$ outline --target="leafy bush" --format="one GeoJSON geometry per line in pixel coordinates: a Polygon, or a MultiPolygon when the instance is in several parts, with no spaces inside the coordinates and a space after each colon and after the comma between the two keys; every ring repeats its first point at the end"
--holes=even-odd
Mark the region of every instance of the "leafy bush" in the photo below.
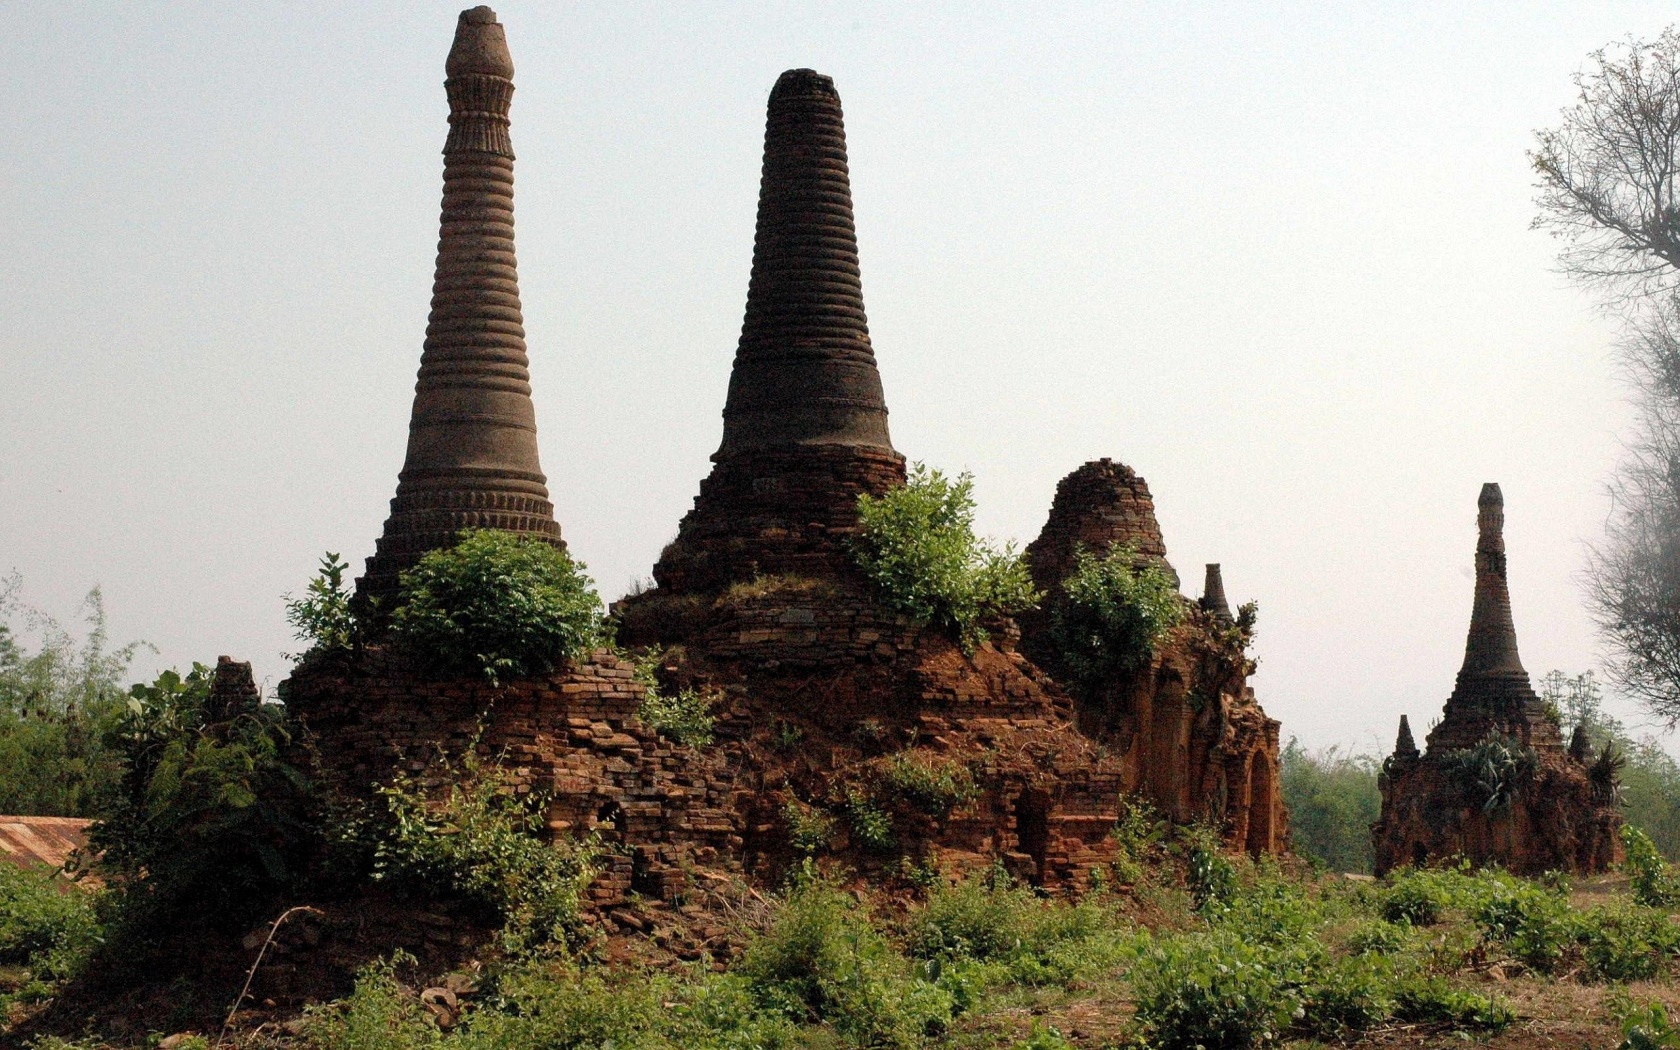
{"type": "Polygon", "coordinates": [[[1158,564],[1141,560],[1134,545],[1114,547],[1101,558],[1084,549],[1077,550],[1074,569],[1063,583],[1065,593],[1052,610],[1051,638],[1075,685],[1091,696],[1115,676],[1148,665],[1159,642],[1185,618],[1185,602],[1171,577],[1158,564]]]}
{"type": "Polygon", "coordinates": [[[293,599],[290,594],[284,596],[287,620],[297,639],[311,643],[309,652],[328,652],[353,647],[359,636],[359,627],[353,604],[353,590],[345,583],[345,575],[349,567],[336,553],[327,552],[321,560],[321,570],[309,583],[304,597],[293,599]]]}
{"type": "Polygon", "coordinates": [[[459,769],[448,770],[446,797],[432,803],[407,775],[379,789],[389,809],[389,825],[380,832],[374,849],[373,877],[435,893],[454,894],[492,910],[504,924],[503,941],[516,950],[565,939],[576,932],[580,897],[594,874],[595,842],[562,840],[550,843],[538,838],[544,824],[535,806],[512,791],[500,766],[485,766],[470,751],[459,769]]]}
{"type": "Polygon", "coordinates": [[[715,719],[711,712],[712,702],[709,694],[693,689],[684,689],[673,695],[664,695],[651,688],[637,711],[643,723],[680,744],[697,747],[708,745],[714,740],[715,719]]]}
{"type": "Polygon", "coordinates": [[[1289,814],[1290,842],[1296,852],[1336,872],[1370,873],[1374,859],[1370,828],[1380,814],[1380,794],[1378,788],[1380,761],[1373,756],[1346,752],[1334,747],[1311,752],[1292,737],[1281,753],[1279,787],[1289,814]]]}
{"type": "Polygon", "coordinates": [[[1426,1023],[1442,1023],[1461,1028],[1500,1030],[1510,1025],[1515,1019],[1515,1014],[1506,1002],[1471,991],[1454,988],[1445,978],[1417,976],[1399,981],[1395,990],[1395,1016],[1404,1021],[1426,1023]]]}
{"type": "Polygon", "coordinates": [[[1215,830],[1204,825],[1195,825],[1179,830],[1186,858],[1186,879],[1193,906],[1199,912],[1226,902],[1237,889],[1237,871],[1231,860],[1225,855],[1219,835],[1215,830]]]}
{"type": "Polygon", "coordinates": [[[184,902],[230,921],[243,921],[249,911],[302,877],[321,840],[310,779],[289,757],[290,733],[282,707],[265,703],[242,711],[214,712],[207,707],[211,670],[197,663],[186,676],[166,670],[151,684],[133,686],[126,714],[113,729],[106,743],[121,760],[121,779],[113,798],[89,833],[98,872],[125,897],[125,912],[131,917],[184,902]]]}
{"type": "Polygon", "coordinates": [[[907,940],[912,954],[924,959],[965,957],[982,960],[1003,958],[1021,947],[1032,923],[1028,915],[1038,903],[1030,889],[1013,885],[1002,872],[994,872],[990,878],[971,877],[953,885],[940,886],[930,893],[926,904],[912,916],[907,940]]]}
{"type": "Polygon", "coordinates": [[[1228,930],[1164,939],[1145,950],[1129,977],[1136,995],[1136,1016],[1151,1044],[1166,1050],[1240,1050],[1272,1041],[1289,1022],[1298,1003],[1271,955],[1228,930]]]}
{"type": "Polygon", "coordinates": [[[398,965],[414,962],[412,958],[400,952],[391,960],[373,963],[360,970],[352,995],[340,1001],[306,1007],[303,1023],[304,1042],[314,1050],[415,1050],[442,1045],[442,1036],[428,1011],[399,983],[395,972],[398,965]]]}
{"type": "Polygon", "coordinates": [[[1384,919],[1377,919],[1364,922],[1350,932],[1346,941],[1347,950],[1355,954],[1390,954],[1403,950],[1413,937],[1413,929],[1408,922],[1395,923],[1384,919]]]}
{"type": "Polygon", "coordinates": [[[1405,923],[1415,926],[1432,926],[1440,920],[1442,912],[1452,901],[1452,893],[1441,873],[1424,869],[1408,869],[1393,878],[1389,889],[1380,902],[1379,911],[1383,919],[1391,923],[1405,923]]]}
{"type": "Polygon", "coordinates": [[[1680,953],[1680,929],[1673,924],[1664,910],[1634,906],[1597,908],[1580,918],[1580,938],[1584,944],[1584,976],[1593,981],[1622,982],[1655,978],[1666,969],[1667,962],[1680,953]]]}
{"type": "Polygon", "coordinates": [[[1145,799],[1123,795],[1120,799],[1120,815],[1109,835],[1116,843],[1116,854],[1112,864],[1115,875],[1121,884],[1135,884],[1148,878],[1150,871],[1145,862],[1156,857],[1166,837],[1169,826],[1145,799]]]}
{"type": "Polygon", "coordinates": [[[1680,903],[1680,879],[1664,861],[1649,837],[1640,829],[1630,824],[1622,826],[1621,835],[1625,850],[1624,871],[1629,875],[1634,898],[1637,903],[1657,907],[1672,907],[1680,903]]]}
{"type": "Polygon", "coordinates": [[[787,825],[790,845],[798,853],[809,856],[826,850],[832,842],[836,823],[833,817],[822,810],[794,799],[789,799],[783,808],[783,817],[787,825]]]}
{"type": "Polygon", "coordinates": [[[60,979],[74,972],[101,935],[96,909],[96,894],[81,887],[67,889],[61,877],[50,870],[20,867],[0,860],[0,966],[25,967],[36,979],[60,979]]]}
{"type": "Polygon", "coordinates": [[[830,1023],[843,1039],[858,1045],[910,1048],[920,1045],[927,1035],[944,1029],[953,1014],[951,994],[916,975],[911,964],[876,930],[855,901],[832,886],[808,876],[796,883],[771,929],[749,945],[740,970],[764,1005],[796,1019],[830,1023]]]}
{"type": "Polygon", "coordinates": [[[969,803],[978,795],[978,788],[971,773],[966,766],[951,760],[945,760],[919,752],[898,752],[886,760],[879,769],[879,790],[885,798],[904,802],[929,815],[943,817],[953,810],[969,803]]]}
{"type": "Polygon", "coordinates": [[[855,560],[885,603],[920,624],[932,624],[955,631],[965,648],[971,650],[988,637],[982,621],[1035,607],[1038,597],[1023,559],[1009,543],[999,549],[978,538],[973,531],[974,502],[972,476],[964,472],[954,481],[920,463],[913,465],[906,484],[877,498],[865,493],[858,498],[859,533],[852,547],[855,560]]]}
{"type": "Polygon", "coordinates": [[[1472,917],[1490,939],[1503,943],[1513,956],[1530,968],[1543,973],[1552,973],[1577,941],[1580,925],[1565,895],[1530,882],[1513,882],[1509,884],[1496,883],[1488,897],[1475,908],[1472,917]]]}
{"type": "Polygon", "coordinates": [[[853,842],[864,849],[879,853],[890,853],[897,845],[891,816],[866,792],[855,787],[848,790],[844,797],[843,807],[853,842]]]}
{"type": "Polygon", "coordinates": [[[1372,1027],[1387,1018],[1393,1010],[1393,967],[1387,958],[1376,954],[1365,954],[1335,959],[1316,969],[1301,991],[1302,1000],[1300,1026],[1313,1035],[1324,1037],[1338,1037],[1372,1027]]]}
{"type": "Polygon", "coordinates": [[[1622,1011],[1620,1022],[1623,1039],[1616,1050],[1680,1050],[1680,1027],[1671,1022],[1666,1008],[1661,1001],[1652,1001],[1642,1006],[1630,1005],[1622,1011]]]}
{"type": "Polygon", "coordinates": [[[464,530],[454,547],[428,552],[414,568],[402,574],[400,600],[392,615],[392,632],[416,654],[440,671],[466,674],[481,673],[493,680],[543,673],[610,641],[610,631],[591,580],[566,552],[535,537],[494,530],[464,530]]]}

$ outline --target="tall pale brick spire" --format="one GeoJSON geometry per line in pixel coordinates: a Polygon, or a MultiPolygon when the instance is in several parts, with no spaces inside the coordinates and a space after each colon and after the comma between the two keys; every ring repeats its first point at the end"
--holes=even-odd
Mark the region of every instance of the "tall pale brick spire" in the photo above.
{"type": "Polygon", "coordinates": [[[450,128],[444,149],[444,186],[432,303],[413,405],[406,458],[382,537],[357,588],[363,597],[388,599],[397,589],[399,575],[429,550],[450,545],[462,528],[488,527],[535,535],[562,546],[539,460],[514,249],[513,214],[513,153],[508,130],[514,69],[503,28],[490,8],[481,6],[462,12],[446,65],[450,128]]]}
{"type": "Polygon", "coordinates": [[[762,573],[824,574],[843,569],[842,541],[856,526],[856,497],[863,492],[878,494],[904,480],[904,463],[888,436],[886,405],[865,316],[840,99],[830,78],[805,68],[784,72],[770,93],[753,261],[745,314],[724,409],[723,438],[694,507],[654,569],[660,588],[678,591],[708,590],[762,573]]]}

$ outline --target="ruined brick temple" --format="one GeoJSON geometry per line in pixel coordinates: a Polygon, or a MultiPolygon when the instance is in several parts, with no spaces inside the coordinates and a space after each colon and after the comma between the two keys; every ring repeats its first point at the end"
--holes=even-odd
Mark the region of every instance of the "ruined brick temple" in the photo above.
{"type": "MultiPolygon", "coordinates": [[[[704,748],[675,744],[639,721],[646,685],[606,651],[550,676],[501,683],[431,679],[382,646],[305,660],[281,690],[333,777],[363,792],[399,766],[418,770],[439,745],[501,755],[519,789],[543,796],[553,832],[600,831],[614,847],[592,895],[610,909],[632,891],[668,899],[706,870],[771,877],[798,859],[791,825],[803,812],[833,815],[828,851],[864,871],[894,871],[905,856],[960,870],[1000,862],[1045,887],[1082,888],[1114,853],[1112,831],[1129,797],[1142,797],[1176,821],[1211,820],[1235,849],[1282,851],[1286,818],[1277,795],[1277,723],[1264,716],[1246,683],[1253,668],[1212,566],[1205,602],[1185,601],[1186,619],[1147,666],[1077,700],[1058,682],[1046,630],[1061,585],[1080,547],[1100,553],[1122,543],[1171,570],[1147,485],[1128,468],[1108,460],[1086,464],[1062,481],[1029,565],[1048,597],[1043,612],[989,625],[991,640],[966,653],[944,630],[919,627],[880,605],[848,555],[859,494],[881,494],[905,482],[905,457],[894,448],[864,307],[840,98],[830,78],[805,69],[784,72],[770,92],[752,269],[713,468],[654,569],[655,587],[615,605],[621,644],[660,653],[659,684],[712,697],[717,740],[704,748]],[[905,760],[966,771],[973,796],[946,810],[880,797],[892,824],[892,848],[858,837],[844,815],[905,760]]],[[[384,534],[361,585],[368,596],[392,595],[397,573],[468,525],[509,528],[561,542],[538,463],[513,258],[508,114],[512,69],[501,27],[486,7],[463,13],[448,65],[451,110],[437,279],[405,464],[384,534]]]]}
{"type": "Polygon", "coordinates": [[[1614,767],[1607,761],[1593,764],[1584,733],[1566,751],[1555,714],[1536,695],[1520,659],[1510,605],[1503,528],[1503,498],[1498,484],[1484,484],[1479,498],[1474,601],[1463,664],[1440,721],[1429,733],[1424,753],[1416,748],[1408,720],[1402,715],[1395,750],[1383,767],[1381,817],[1373,827],[1377,872],[1461,856],[1479,864],[1494,862],[1523,875],[1555,870],[1592,874],[1606,869],[1618,858],[1620,813],[1615,801],[1614,767]]]}

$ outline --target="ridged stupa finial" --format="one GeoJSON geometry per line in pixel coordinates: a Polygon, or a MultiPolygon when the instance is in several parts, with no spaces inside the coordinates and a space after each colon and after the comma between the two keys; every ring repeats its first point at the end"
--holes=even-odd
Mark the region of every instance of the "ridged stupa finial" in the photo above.
{"type": "Polygon", "coordinates": [[[1220,563],[1206,563],[1204,589],[1200,602],[1201,607],[1215,618],[1228,623],[1234,620],[1223,586],[1220,563]]]}
{"type": "Polygon", "coordinates": [[[769,97],[753,260],[744,319],[723,414],[725,423],[719,459],[764,446],[799,444],[845,444],[891,449],[883,389],[875,362],[864,308],[841,102],[831,78],[808,69],[793,69],[780,75],[769,97]]]}
{"type": "Polygon", "coordinates": [[[539,462],[514,248],[513,209],[513,154],[509,133],[513,67],[503,28],[489,7],[462,11],[446,65],[450,128],[444,150],[444,186],[431,312],[416,386],[406,458],[382,537],[357,588],[363,598],[386,599],[396,592],[399,575],[429,550],[449,546],[463,528],[484,527],[527,533],[563,545],[539,462]]]}
{"type": "Polygon", "coordinates": [[[706,591],[753,576],[788,573],[823,576],[847,571],[844,541],[855,528],[857,495],[879,494],[904,481],[904,460],[891,446],[882,383],[878,373],[863,304],[841,102],[831,79],[806,68],[782,73],[769,97],[753,261],[744,318],[723,413],[723,437],[694,506],[653,571],[662,590],[706,591]]]}

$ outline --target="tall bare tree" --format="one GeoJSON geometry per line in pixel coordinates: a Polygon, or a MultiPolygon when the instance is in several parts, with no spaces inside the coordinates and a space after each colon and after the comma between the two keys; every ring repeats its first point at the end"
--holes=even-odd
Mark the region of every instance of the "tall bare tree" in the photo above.
{"type": "Polygon", "coordinates": [[[1535,228],[1548,230],[1564,242],[1559,254],[1563,272],[1601,292],[1603,306],[1623,316],[1620,358],[1641,409],[1640,418],[1610,487],[1614,503],[1605,541],[1589,558],[1588,590],[1595,617],[1611,650],[1611,673],[1620,685],[1670,724],[1680,724],[1680,184],[1680,30],[1672,26],[1652,41],[1631,40],[1594,52],[1574,80],[1580,94],[1556,128],[1540,131],[1530,158],[1538,175],[1535,228]]]}
{"type": "Polygon", "coordinates": [[[1537,203],[1542,211],[1533,224],[1565,240],[1560,256],[1565,272],[1601,287],[1612,296],[1638,298],[1680,288],[1680,94],[1680,30],[1670,27],[1651,43],[1633,40],[1592,53],[1588,65],[1574,76],[1579,100],[1563,112],[1560,126],[1537,133],[1538,147],[1529,156],[1540,177],[1537,203]]]}

